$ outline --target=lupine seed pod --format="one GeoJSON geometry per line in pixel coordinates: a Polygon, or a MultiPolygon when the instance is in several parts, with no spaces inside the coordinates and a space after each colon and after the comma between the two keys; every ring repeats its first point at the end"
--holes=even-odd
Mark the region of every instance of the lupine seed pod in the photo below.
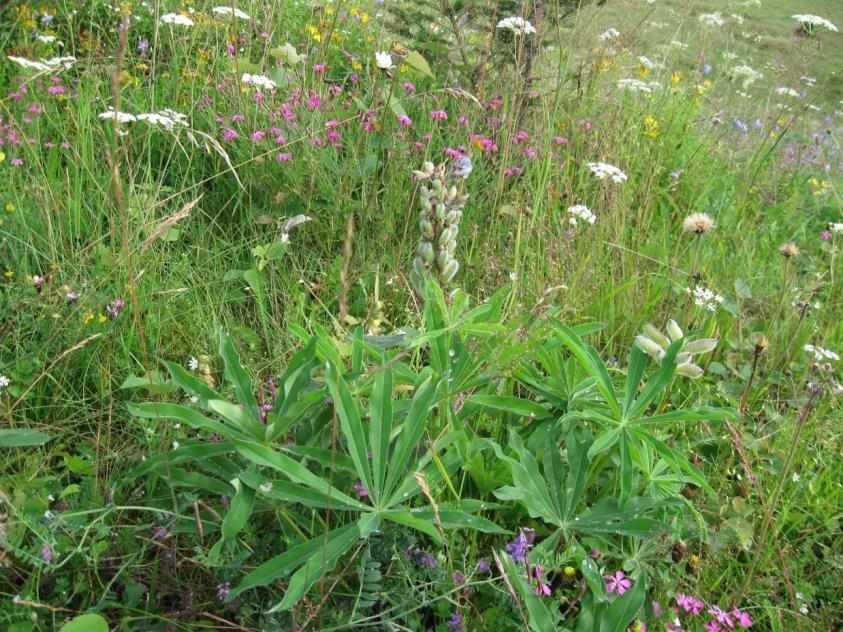
{"type": "Polygon", "coordinates": [[[689,362],[676,367],[676,373],[680,375],[694,379],[698,378],[702,376],[704,372],[702,368],[694,364],[689,362]]]}
{"type": "Polygon", "coordinates": [[[646,336],[643,335],[639,335],[635,337],[635,342],[640,349],[652,357],[656,360],[660,360],[664,357],[665,353],[664,349],[655,342],[646,336]]]}
{"type": "Polygon", "coordinates": [[[675,342],[683,337],[684,333],[675,320],[671,319],[667,323],[666,327],[668,335],[672,342],[675,342]]]}
{"type": "Polygon", "coordinates": [[[420,294],[423,290],[424,275],[428,273],[444,285],[452,281],[460,267],[454,257],[462,212],[467,196],[461,195],[455,182],[463,177],[458,178],[448,162],[436,165],[426,162],[421,170],[413,171],[414,175],[421,183],[419,199],[421,208],[419,221],[420,237],[418,250],[419,256],[414,259],[411,280],[420,294]]]}
{"type": "Polygon", "coordinates": [[[644,334],[652,340],[659,344],[659,345],[666,350],[670,346],[671,342],[665,335],[650,323],[644,323],[644,334]]]}
{"type": "Polygon", "coordinates": [[[701,339],[699,340],[692,341],[683,345],[682,351],[694,355],[705,353],[712,351],[716,348],[719,339],[701,339]]]}

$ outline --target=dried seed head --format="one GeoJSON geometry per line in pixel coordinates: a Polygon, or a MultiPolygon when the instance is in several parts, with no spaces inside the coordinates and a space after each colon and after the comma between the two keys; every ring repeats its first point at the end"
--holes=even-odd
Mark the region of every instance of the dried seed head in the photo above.
{"type": "Polygon", "coordinates": [[[715,226],[714,220],[707,213],[694,213],[686,217],[683,223],[683,231],[690,232],[700,235],[704,234],[712,230],[715,226]]]}
{"type": "Polygon", "coordinates": [[[768,339],[764,336],[760,334],[756,334],[753,338],[754,346],[754,354],[759,355],[765,353],[769,345],[768,339]]]}
{"type": "Polygon", "coordinates": [[[799,255],[799,248],[795,243],[791,242],[787,242],[781,246],[779,250],[781,255],[787,259],[795,257],[799,255]]]}
{"type": "Polygon", "coordinates": [[[685,557],[688,548],[686,542],[679,540],[673,544],[672,551],[671,550],[672,559],[676,562],[681,561],[685,557]]]}

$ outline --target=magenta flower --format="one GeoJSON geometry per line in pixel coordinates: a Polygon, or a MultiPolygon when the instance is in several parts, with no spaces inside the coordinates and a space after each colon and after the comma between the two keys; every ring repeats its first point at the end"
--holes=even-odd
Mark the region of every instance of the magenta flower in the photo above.
{"type": "Polygon", "coordinates": [[[820,234],[821,239],[824,240],[828,240],[832,237],[832,233],[831,232],[827,230],[823,230],[820,234]]]}
{"type": "Polygon", "coordinates": [[[716,605],[712,605],[712,607],[708,609],[708,613],[715,617],[718,623],[725,624],[730,628],[734,628],[734,623],[730,617],[728,612],[723,611],[720,607],[716,605]]]}
{"type": "Polygon", "coordinates": [[[45,541],[42,547],[41,554],[45,564],[50,564],[52,560],[53,556],[51,548],[49,542],[45,541]]]}
{"type": "Polygon", "coordinates": [[[283,152],[276,155],[276,159],[280,162],[285,162],[291,160],[293,156],[292,152],[283,152]]]}
{"type": "Polygon", "coordinates": [[[107,314],[113,318],[117,318],[125,305],[125,300],[121,299],[114,299],[105,309],[107,314]]]}
{"type": "Polygon", "coordinates": [[[460,584],[464,583],[465,579],[466,579],[464,574],[458,571],[457,571],[453,573],[453,579],[456,584],[460,584]]]}
{"type": "Polygon", "coordinates": [[[368,493],[365,487],[362,483],[358,482],[353,485],[353,487],[358,493],[361,498],[364,498],[368,496],[368,493]]]}
{"type": "Polygon", "coordinates": [[[404,115],[398,115],[397,118],[398,123],[403,127],[408,127],[412,125],[412,121],[408,116],[404,115]]]}
{"type": "Polygon", "coordinates": [[[538,596],[543,596],[541,595],[550,596],[552,591],[551,588],[548,584],[543,583],[541,579],[541,566],[536,566],[532,568],[532,573],[535,578],[536,582],[536,586],[534,588],[534,593],[538,596]]]}
{"type": "Polygon", "coordinates": [[[239,133],[231,128],[226,128],[223,133],[223,140],[227,141],[231,141],[239,138],[239,133]]]}
{"type": "Polygon", "coordinates": [[[439,110],[437,111],[432,111],[429,116],[430,118],[435,120],[438,119],[444,120],[448,120],[448,116],[446,112],[444,111],[439,110]]]}
{"type": "Polygon", "coordinates": [[[741,611],[736,608],[734,608],[731,614],[734,616],[739,626],[744,629],[748,628],[752,626],[752,620],[749,614],[741,611]]]}
{"type": "Polygon", "coordinates": [[[219,600],[222,601],[226,598],[230,590],[230,582],[225,582],[218,585],[217,588],[217,592],[219,600]]]}
{"type": "Polygon", "coordinates": [[[327,67],[323,64],[317,64],[312,66],[312,70],[316,73],[320,73],[325,72],[326,68],[327,67]]]}
{"type": "Polygon", "coordinates": [[[721,632],[721,629],[716,620],[713,620],[703,626],[706,632],[721,632]]]}
{"type": "Polygon", "coordinates": [[[622,596],[626,591],[632,587],[632,583],[625,575],[623,571],[618,570],[614,575],[608,575],[603,577],[607,582],[606,588],[608,593],[616,592],[622,596]]]}
{"type": "Polygon", "coordinates": [[[679,594],[677,597],[677,604],[683,608],[684,608],[685,612],[691,612],[695,616],[699,616],[700,613],[705,606],[704,602],[694,597],[679,594]]]}
{"type": "Polygon", "coordinates": [[[663,613],[663,609],[660,603],[656,601],[652,601],[652,607],[654,616],[659,617],[661,617],[663,613]]]}
{"type": "Polygon", "coordinates": [[[37,275],[33,277],[33,283],[35,288],[39,288],[43,285],[45,280],[44,277],[37,275]]]}
{"type": "Polygon", "coordinates": [[[266,135],[266,132],[262,130],[258,130],[258,131],[253,132],[250,137],[250,141],[256,142],[260,141],[264,139],[266,135]]]}
{"type": "Polygon", "coordinates": [[[80,295],[78,292],[74,291],[68,291],[66,295],[66,299],[71,302],[76,300],[78,299],[80,295]]]}

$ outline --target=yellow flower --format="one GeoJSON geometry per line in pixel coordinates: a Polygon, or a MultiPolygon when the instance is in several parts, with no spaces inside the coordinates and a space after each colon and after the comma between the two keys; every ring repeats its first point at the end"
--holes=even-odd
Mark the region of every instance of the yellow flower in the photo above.
{"type": "Polygon", "coordinates": [[[100,313],[97,317],[97,322],[100,324],[102,324],[106,322],[107,321],[107,317],[104,315],[100,313]]]}
{"type": "Polygon", "coordinates": [[[16,210],[14,205],[12,205],[14,204],[10,202],[6,204],[5,209],[6,213],[9,214],[13,214],[16,210]]]}
{"type": "Polygon", "coordinates": [[[6,270],[4,274],[4,276],[8,279],[9,279],[13,278],[14,274],[15,273],[11,270],[6,270]]]}
{"type": "Polygon", "coordinates": [[[713,84],[711,80],[706,79],[703,83],[704,87],[707,88],[711,87],[713,84]]]}
{"type": "Polygon", "coordinates": [[[651,116],[647,116],[644,121],[645,131],[645,135],[652,138],[656,138],[659,134],[659,125],[658,121],[651,116]]]}
{"type": "Polygon", "coordinates": [[[1,162],[6,159],[5,158],[6,156],[4,152],[0,151],[0,162],[1,162]]]}
{"type": "Polygon", "coordinates": [[[94,317],[93,312],[89,311],[83,316],[82,321],[83,326],[84,326],[88,325],[93,319],[94,317]]]}
{"type": "Polygon", "coordinates": [[[333,41],[340,42],[344,40],[345,36],[339,33],[335,32],[333,33],[332,33],[331,37],[333,41]]]}
{"type": "Polygon", "coordinates": [[[650,67],[640,61],[637,65],[637,73],[641,78],[645,78],[649,76],[650,72],[650,67]]]}
{"type": "Polygon", "coordinates": [[[349,15],[352,17],[354,17],[358,15],[359,11],[359,9],[355,7],[353,7],[349,9],[349,15]]]}
{"type": "Polygon", "coordinates": [[[368,22],[369,21],[369,17],[368,13],[364,12],[361,12],[360,17],[360,22],[364,24],[368,22]]]}
{"type": "Polygon", "coordinates": [[[352,69],[356,71],[358,71],[362,69],[362,63],[357,60],[352,60],[351,65],[352,69]]]}
{"type": "Polygon", "coordinates": [[[678,85],[682,80],[683,76],[681,72],[679,71],[675,71],[671,74],[670,78],[670,82],[674,85],[678,85]]]}
{"type": "Polygon", "coordinates": [[[334,14],[334,8],[331,6],[326,6],[324,10],[326,15],[330,16],[334,14]]]}
{"type": "Polygon", "coordinates": [[[405,63],[400,65],[398,69],[400,73],[405,73],[409,71],[410,67],[408,64],[405,63]]]}

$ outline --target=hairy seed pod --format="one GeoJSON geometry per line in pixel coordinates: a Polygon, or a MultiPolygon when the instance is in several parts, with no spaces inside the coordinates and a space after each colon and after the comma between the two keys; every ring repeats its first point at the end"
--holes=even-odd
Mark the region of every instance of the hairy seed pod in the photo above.
{"type": "Polygon", "coordinates": [[[425,266],[423,261],[420,257],[416,257],[413,262],[413,271],[421,278],[425,271],[425,266]]]}
{"type": "Polygon", "coordinates": [[[636,345],[643,351],[649,355],[654,359],[658,361],[664,357],[665,353],[664,349],[655,342],[646,336],[642,335],[638,335],[635,339],[636,345]]]}
{"type": "Polygon", "coordinates": [[[684,335],[682,330],[674,319],[670,319],[666,325],[666,329],[669,337],[674,342],[682,338],[684,335]]]}
{"type": "Polygon", "coordinates": [[[705,353],[707,353],[714,350],[718,343],[718,339],[702,339],[698,340],[692,341],[683,346],[682,351],[694,355],[705,353]]]}
{"type": "Polygon", "coordinates": [[[677,366],[686,364],[691,361],[691,353],[682,352],[682,353],[677,354],[675,361],[677,366]]]}
{"type": "Polygon", "coordinates": [[[450,259],[450,255],[446,249],[443,248],[439,250],[436,262],[440,270],[443,270],[449,261],[450,259]]]}
{"type": "Polygon", "coordinates": [[[442,273],[442,278],[445,283],[450,283],[456,275],[459,268],[459,264],[455,259],[451,259],[445,267],[442,273]]]}
{"type": "Polygon", "coordinates": [[[670,345],[671,341],[654,326],[649,323],[644,323],[644,334],[657,343],[666,350],[670,345]]]}
{"type": "Polygon", "coordinates": [[[676,367],[676,373],[692,379],[696,379],[702,376],[704,372],[702,368],[694,364],[689,362],[676,367]]]}

